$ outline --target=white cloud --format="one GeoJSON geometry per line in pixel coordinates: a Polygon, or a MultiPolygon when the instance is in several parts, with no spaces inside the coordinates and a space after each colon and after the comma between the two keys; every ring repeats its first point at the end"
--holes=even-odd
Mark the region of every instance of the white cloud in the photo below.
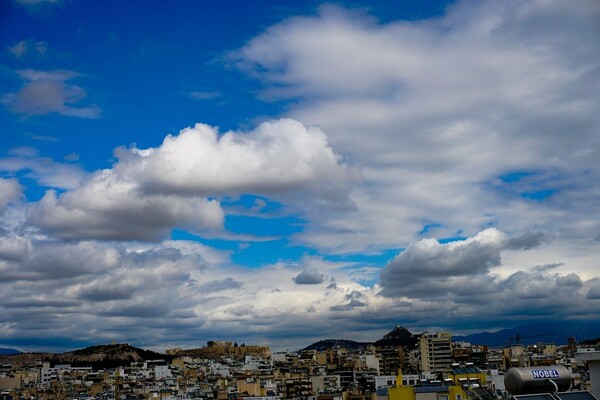
{"type": "MultiPolygon", "coordinates": [[[[365,287],[351,280],[347,273],[348,263],[332,263],[317,257],[308,257],[293,265],[281,263],[252,269],[233,266],[225,254],[193,242],[172,241],[155,244],[134,244],[90,242],[62,243],[46,239],[31,240],[24,236],[7,230],[0,237],[0,326],[10,322],[11,328],[2,338],[66,336],[76,330],[81,339],[97,342],[108,340],[129,341],[141,346],[171,347],[177,345],[203,345],[201,338],[216,338],[257,343],[265,342],[276,348],[287,347],[297,349],[319,339],[339,336],[340,329],[348,333],[347,338],[358,340],[375,340],[400,321],[416,333],[429,326],[469,327],[547,316],[549,308],[575,316],[586,316],[596,311],[597,282],[567,271],[567,265],[532,267],[503,278],[480,269],[477,274],[465,274],[461,268],[453,275],[436,280],[433,270],[425,288],[419,292],[417,283],[408,297],[383,297],[379,286],[365,287]],[[319,275],[331,284],[298,284],[293,280],[307,271],[312,276],[319,275]],[[482,313],[480,304],[485,304],[486,313],[482,313]]],[[[450,245],[454,264],[475,259],[478,251],[489,255],[488,248],[508,247],[509,238],[500,232],[482,232],[465,243],[450,245]]],[[[433,260],[441,250],[424,251],[433,260]]]]}
{"type": "Polygon", "coordinates": [[[4,179],[0,178],[0,213],[2,213],[10,203],[13,203],[20,200],[23,194],[23,188],[20,184],[16,179],[4,179]]]}
{"type": "MultiPolygon", "coordinates": [[[[340,331],[355,333],[352,339],[374,340],[400,322],[417,332],[431,326],[472,329],[514,325],[519,319],[592,318],[598,316],[597,240],[599,236],[598,135],[598,4],[583,0],[578,8],[560,1],[531,1],[522,2],[464,1],[451,6],[447,14],[436,19],[382,23],[362,14],[326,6],[318,16],[292,18],[267,30],[238,53],[239,64],[269,85],[262,96],[293,98],[289,114],[297,119],[270,121],[249,132],[221,132],[202,123],[167,137],[158,148],[118,148],[115,166],[74,180],[75,171],[47,177],[36,152],[23,148],[0,163],[9,173],[31,169],[36,180],[67,191],[48,191],[41,201],[30,205],[27,221],[42,229],[33,236],[24,221],[4,227],[0,235],[0,331],[3,338],[70,336],[75,329],[82,340],[118,340],[160,346],[197,344],[198,338],[225,338],[299,347],[315,339],[338,337],[340,331]],[[383,270],[380,283],[368,288],[353,279],[372,279],[376,266],[306,257],[294,264],[284,262],[252,269],[234,266],[227,252],[189,241],[161,241],[175,227],[202,235],[242,237],[213,231],[222,229],[224,213],[219,204],[220,197],[253,193],[306,213],[308,229],[295,237],[316,249],[360,255],[367,250],[380,255],[383,248],[405,248],[383,270]],[[468,239],[445,244],[432,238],[464,237],[468,239]],[[548,198],[534,198],[539,191],[548,191],[548,198]],[[354,167],[361,170],[361,180],[355,179],[354,167]]],[[[58,113],[83,101],[84,90],[68,83],[81,77],[75,72],[23,70],[21,75],[38,95],[29,100],[28,109],[58,113]]],[[[256,211],[270,208],[264,200],[255,202],[256,211]]],[[[6,98],[16,108],[19,93],[6,98]]],[[[199,99],[211,97],[211,92],[197,92],[199,99]]]]}
{"type": "Polygon", "coordinates": [[[397,292],[401,293],[408,286],[409,288],[425,279],[442,279],[453,276],[469,276],[488,273],[492,268],[501,265],[500,251],[507,246],[508,238],[505,234],[494,229],[488,229],[467,240],[442,244],[434,239],[425,239],[412,243],[386,266],[381,275],[381,284],[384,289],[383,293],[393,294],[397,292]]]}
{"type": "Polygon", "coordinates": [[[218,202],[204,198],[189,199],[163,195],[145,195],[139,192],[133,184],[116,180],[107,172],[101,172],[93,175],[85,185],[73,191],[57,196],[55,191],[47,191],[43,198],[28,210],[27,217],[30,222],[42,228],[47,232],[58,237],[71,240],[92,239],[115,240],[148,240],[153,241],[169,237],[172,228],[180,228],[197,234],[206,229],[216,229],[221,227],[223,222],[223,214],[218,202]]]}
{"type": "Polygon", "coordinates": [[[9,47],[8,46],[8,50],[15,58],[19,59],[27,55],[42,56],[46,55],[48,49],[48,45],[46,42],[29,40],[22,40],[9,47]]]}
{"type": "MultiPolygon", "coordinates": [[[[250,270],[232,266],[230,261],[222,265],[208,261],[214,251],[196,243],[176,241],[138,247],[113,242],[105,243],[96,242],[58,243],[54,240],[33,240],[8,230],[0,238],[0,326],[10,322],[12,333],[2,332],[3,338],[69,336],[68,332],[77,331],[80,339],[96,341],[112,339],[130,341],[140,345],[165,347],[171,344],[194,343],[201,337],[216,337],[259,342],[277,337],[285,338],[297,328],[300,320],[305,327],[315,327],[313,338],[334,334],[340,325],[331,326],[331,318],[351,315],[364,311],[344,305],[358,301],[368,308],[381,303],[370,289],[361,287],[346,277],[341,263],[333,264],[311,258],[304,264],[293,266],[278,264],[250,270]],[[322,285],[297,285],[292,280],[302,269],[311,270],[317,263],[326,275],[335,279],[337,285],[326,288],[322,285]],[[6,252],[8,240],[19,244],[19,251],[6,252]]],[[[295,346],[306,345],[308,339],[293,336],[276,342],[292,341],[295,346]]]]}
{"type": "Polygon", "coordinates": [[[41,201],[31,206],[28,212],[28,220],[51,234],[67,239],[150,240],[162,239],[169,235],[171,229],[178,228],[199,234],[208,229],[222,228],[224,214],[216,200],[207,200],[207,196],[223,196],[247,193],[282,195],[288,199],[316,196],[333,205],[346,201],[344,197],[350,173],[327,144],[326,135],[318,129],[308,128],[294,120],[281,120],[262,123],[256,130],[248,133],[228,132],[220,136],[215,128],[200,124],[183,130],[176,136],[167,136],[160,147],[147,149],[119,148],[115,152],[119,160],[112,168],[93,173],[74,190],[59,195],[49,190],[41,201]]]}
{"type": "Polygon", "coordinates": [[[28,115],[42,115],[51,113],[84,118],[99,118],[100,110],[97,105],[83,106],[79,104],[88,96],[84,88],[66,82],[79,76],[77,72],[63,70],[55,71],[21,70],[19,74],[26,82],[19,92],[6,94],[2,100],[13,112],[28,115]]]}
{"type": "Polygon", "coordinates": [[[467,285],[472,294],[490,290],[493,279],[486,277],[492,273],[496,273],[495,268],[502,266],[501,252],[515,247],[514,243],[522,238],[510,238],[505,234],[495,229],[491,228],[479,233],[475,237],[443,244],[434,239],[424,239],[410,244],[392,260],[388,263],[381,273],[382,295],[394,297],[444,296],[448,293],[459,292],[467,285]]]}
{"type": "Polygon", "coordinates": [[[318,270],[314,269],[308,269],[303,271],[292,279],[296,284],[303,285],[314,285],[323,283],[325,279],[324,275],[319,272],[318,270]]]}
{"type": "Polygon", "coordinates": [[[419,317],[421,325],[437,324],[462,327],[472,324],[483,326],[492,322],[502,325],[516,321],[555,318],[593,318],[597,306],[594,302],[594,285],[598,278],[584,279],[579,267],[569,262],[540,265],[524,263],[522,259],[514,266],[515,257],[503,257],[512,253],[533,253],[532,257],[539,260],[551,245],[539,243],[535,248],[527,246],[514,250],[514,239],[498,231],[489,229],[463,241],[441,244],[431,239],[425,239],[411,244],[385,267],[381,275],[382,296],[415,304],[429,304],[431,310],[419,317]],[[515,272],[504,274],[497,273],[506,266],[516,268],[515,272]],[[483,313],[481,304],[486,306],[483,313]]]}
{"type": "MultiPolygon", "coordinates": [[[[86,328],[80,331],[82,335],[93,340],[113,334],[117,330],[123,317],[130,316],[138,321],[142,321],[156,334],[161,332],[150,327],[162,318],[167,316],[176,327],[181,314],[194,304],[194,282],[191,275],[200,273],[208,267],[205,260],[197,254],[186,254],[173,247],[161,246],[145,251],[126,250],[123,246],[89,242],[61,244],[51,241],[32,241],[18,257],[0,258],[0,293],[0,325],[10,322],[18,338],[38,334],[42,337],[57,335],[68,336],[69,331],[79,330],[84,321],[86,328]],[[143,315],[138,312],[143,308],[149,312],[143,315]]],[[[125,337],[138,330],[133,325],[122,333],[125,337]]],[[[24,237],[8,234],[8,239],[27,241],[24,237]]],[[[4,241],[0,239],[0,249],[4,248],[4,241]]]]}
{"type": "Polygon", "coordinates": [[[323,128],[334,150],[346,155],[362,170],[363,183],[354,187],[350,196],[358,210],[351,218],[327,214],[300,237],[312,245],[329,251],[350,252],[383,247],[400,247],[420,237],[424,225],[434,224],[438,227],[428,234],[440,237],[474,233],[491,224],[513,234],[531,230],[586,237],[600,231],[597,223],[582,229],[590,214],[600,213],[596,185],[590,184],[600,178],[596,160],[599,156],[598,121],[596,117],[600,50],[595,39],[600,34],[598,2],[584,0],[575,8],[561,1],[493,2],[462,1],[450,6],[444,16],[427,20],[379,22],[368,16],[329,5],[322,8],[318,16],[294,17],[267,29],[234,55],[239,66],[265,82],[264,97],[294,99],[288,114],[299,120],[323,128]],[[499,179],[510,172],[533,172],[532,177],[520,182],[499,179]],[[549,190],[549,197],[540,202],[520,195],[549,190]]]}
{"type": "Polygon", "coordinates": [[[16,261],[24,259],[30,251],[31,245],[30,241],[25,238],[9,234],[10,232],[0,227],[0,260],[5,261],[16,261]]]}
{"type": "Polygon", "coordinates": [[[589,289],[587,293],[587,299],[596,300],[600,300],[600,282],[596,281],[594,283],[589,289]]]}
{"type": "Polygon", "coordinates": [[[25,172],[26,177],[36,180],[40,185],[54,188],[67,189],[75,188],[82,180],[86,174],[80,166],[72,164],[58,163],[47,157],[43,157],[39,156],[37,150],[32,148],[27,147],[12,149],[11,156],[4,158],[0,158],[0,171],[12,173],[25,172]]]}
{"type": "Polygon", "coordinates": [[[139,182],[144,191],[152,193],[215,194],[239,194],[243,193],[266,194],[276,194],[291,191],[312,190],[326,196],[333,190],[344,191],[346,183],[351,176],[346,166],[342,165],[339,156],[329,147],[325,133],[319,129],[305,126],[294,120],[283,119],[261,123],[253,132],[227,132],[220,135],[216,128],[201,124],[183,130],[176,136],[167,136],[160,147],[140,150],[119,148],[116,152],[119,162],[115,169],[121,174],[129,176],[139,182]]]}
{"type": "Polygon", "coordinates": [[[207,282],[199,286],[199,290],[200,290],[206,293],[212,293],[214,292],[221,293],[226,290],[233,289],[238,289],[243,287],[243,283],[234,279],[229,277],[223,279],[207,282]]]}

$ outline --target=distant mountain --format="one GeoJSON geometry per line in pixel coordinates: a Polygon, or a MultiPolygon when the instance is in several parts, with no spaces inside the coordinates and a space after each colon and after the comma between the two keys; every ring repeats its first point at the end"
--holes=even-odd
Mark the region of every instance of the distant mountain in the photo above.
{"type": "Polygon", "coordinates": [[[587,340],[591,340],[600,336],[600,321],[554,321],[552,322],[539,322],[521,325],[515,328],[505,329],[495,332],[485,332],[463,336],[453,336],[453,341],[463,341],[478,345],[485,345],[493,347],[505,346],[517,343],[517,335],[521,344],[533,344],[539,342],[549,342],[561,345],[567,343],[569,337],[574,337],[577,342],[582,342],[587,340]]]}
{"type": "MultiPolygon", "coordinates": [[[[554,343],[560,345],[567,344],[569,338],[573,336],[578,343],[588,342],[593,344],[600,340],[600,321],[554,321],[552,322],[538,322],[520,325],[514,328],[505,329],[494,332],[484,332],[463,336],[453,336],[453,341],[464,341],[476,345],[484,345],[492,347],[499,347],[515,343],[532,344],[539,342],[554,343]]],[[[414,335],[404,327],[396,326],[392,331],[373,343],[364,343],[347,340],[334,339],[322,340],[308,346],[303,350],[315,350],[320,351],[338,347],[350,349],[360,349],[372,344],[378,347],[395,346],[404,346],[410,349],[414,349],[418,342],[418,335],[414,335]]]]}
{"type": "Polygon", "coordinates": [[[414,349],[419,339],[406,329],[400,326],[397,326],[382,338],[373,343],[367,342],[358,342],[350,340],[338,339],[328,339],[319,341],[304,348],[303,350],[313,350],[322,351],[334,348],[358,349],[362,349],[370,345],[374,345],[380,347],[404,346],[410,349],[414,349]]]}
{"type": "Polygon", "coordinates": [[[394,347],[401,346],[405,347],[409,349],[414,349],[419,341],[418,337],[414,335],[409,331],[407,329],[400,326],[396,326],[392,331],[387,334],[381,339],[374,342],[374,346],[379,347],[394,347]]]}
{"type": "Polygon", "coordinates": [[[362,349],[366,347],[372,343],[357,342],[352,340],[336,339],[327,339],[325,340],[321,340],[306,347],[301,350],[311,350],[322,351],[335,348],[356,349],[362,349]]]}
{"type": "Polygon", "coordinates": [[[0,348],[0,355],[7,355],[20,354],[21,352],[15,349],[5,348],[0,348]]]}
{"type": "Polygon", "coordinates": [[[93,346],[78,350],[60,354],[50,353],[23,353],[3,356],[2,361],[17,363],[29,363],[39,360],[47,361],[53,364],[70,364],[74,366],[91,366],[95,368],[112,368],[130,365],[131,362],[139,362],[149,360],[164,359],[168,359],[167,355],[139,348],[125,344],[112,344],[110,345],[103,345],[93,346]]]}
{"type": "Polygon", "coordinates": [[[109,345],[103,345],[93,346],[78,350],[57,355],[56,360],[62,363],[70,363],[74,365],[84,365],[101,366],[106,368],[115,366],[128,365],[132,362],[138,362],[148,360],[165,359],[166,355],[152,351],[139,348],[125,344],[113,344],[109,345]]]}

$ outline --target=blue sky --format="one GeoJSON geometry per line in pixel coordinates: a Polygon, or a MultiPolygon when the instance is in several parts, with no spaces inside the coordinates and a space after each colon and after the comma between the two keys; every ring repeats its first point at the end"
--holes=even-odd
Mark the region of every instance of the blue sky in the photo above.
{"type": "Polygon", "coordinates": [[[200,346],[207,340],[227,339],[294,349],[326,337],[375,340],[399,324],[416,333],[436,326],[462,333],[511,327],[525,320],[599,319],[600,283],[597,264],[600,223],[598,111],[600,8],[593,0],[578,0],[577,8],[560,1],[251,2],[235,1],[139,1],[18,0],[1,2],[0,19],[0,346],[24,349],[66,349],[116,340],[158,349],[200,346]]]}

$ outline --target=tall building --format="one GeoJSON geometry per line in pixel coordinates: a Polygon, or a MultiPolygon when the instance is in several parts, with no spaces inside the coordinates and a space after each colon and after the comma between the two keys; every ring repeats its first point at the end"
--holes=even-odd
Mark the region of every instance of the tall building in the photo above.
{"type": "Polygon", "coordinates": [[[433,372],[442,372],[450,370],[453,362],[452,355],[452,338],[450,333],[446,332],[437,332],[433,333],[429,332],[425,332],[421,334],[420,340],[421,366],[422,371],[433,372]]]}
{"type": "Polygon", "coordinates": [[[395,347],[379,347],[375,350],[380,358],[380,373],[384,375],[390,375],[395,376],[401,370],[404,372],[408,372],[403,369],[404,360],[404,356],[403,347],[399,346],[395,347]]]}

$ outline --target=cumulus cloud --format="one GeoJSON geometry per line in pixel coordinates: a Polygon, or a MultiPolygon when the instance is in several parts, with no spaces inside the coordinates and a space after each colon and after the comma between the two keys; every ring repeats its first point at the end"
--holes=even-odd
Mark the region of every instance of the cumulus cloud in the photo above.
{"type": "MultiPolygon", "coordinates": [[[[104,302],[118,300],[127,300],[138,298],[133,304],[140,304],[139,298],[141,293],[145,292],[147,287],[155,287],[162,284],[167,287],[183,285],[192,283],[191,274],[205,270],[208,266],[203,257],[197,254],[185,254],[174,248],[157,248],[146,251],[119,253],[119,268],[114,268],[83,284],[77,285],[73,288],[73,294],[79,298],[94,302],[104,302]]],[[[128,302],[123,306],[117,308],[122,310],[129,309],[133,306],[128,302]]],[[[110,313],[114,314],[116,309],[112,307],[110,313]]],[[[155,304],[153,301],[147,304],[155,304]]]]}
{"type": "Polygon", "coordinates": [[[250,270],[209,263],[201,254],[208,250],[196,243],[178,241],[127,248],[124,244],[109,242],[58,243],[54,240],[31,239],[6,229],[0,241],[0,249],[6,249],[5,243],[22,241],[27,244],[9,257],[0,252],[0,326],[12,326],[0,332],[4,341],[27,337],[70,336],[69,332],[77,331],[79,338],[96,342],[106,339],[132,340],[140,345],[167,346],[179,343],[194,343],[200,338],[228,338],[257,342],[279,338],[305,344],[306,340],[292,333],[298,329],[297,320],[315,327],[314,337],[335,333],[330,322],[335,315],[356,313],[377,303],[377,298],[371,290],[352,282],[334,265],[329,266],[338,283],[335,289],[327,289],[319,285],[297,285],[292,279],[298,271],[279,264],[250,270]]]}
{"type": "Polygon", "coordinates": [[[436,235],[450,237],[459,232],[473,234],[489,223],[507,230],[556,232],[577,236],[597,235],[598,224],[586,224],[591,213],[598,213],[598,194],[589,182],[600,179],[596,165],[600,147],[596,114],[600,49],[595,39],[600,33],[600,8],[596,1],[582,1],[576,9],[561,1],[535,2],[459,1],[449,6],[444,16],[420,21],[393,21],[382,23],[366,14],[333,6],[322,6],[317,16],[293,17],[269,28],[233,55],[234,63],[265,83],[264,97],[294,99],[288,114],[306,123],[316,124],[326,131],[333,147],[361,166],[364,182],[353,189],[352,199],[359,212],[352,218],[341,219],[334,215],[322,215],[320,226],[301,236],[312,245],[332,251],[360,251],[368,247],[401,247],[417,238],[424,225],[433,220],[438,224],[436,235]],[[509,173],[531,172],[529,177],[519,180],[502,179],[509,173]]]}
{"type": "Polygon", "coordinates": [[[118,254],[114,249],[99,244],[88,242],[82,242],[74,244],[60,244],[48,243],[37,246],[23,264],[26,270],[34,274],[33,277],[39,279],[53,279],[74,277],[84,275],[101,273],[115,265],[118,258],[118,254]]]}
{"type": "Polygon", "coordinates": [[[30,250],[31,245],[28,239],[10,234],[10,232],[0,227],[0,260],[5,261],[17,261],[25,259],[30,250]]]}
{"type": "MultiPolygon", "coordinates": [[[[68,331],[79,330],[82,325],[87,327],[80,331],[82,335],[96,335],[90,340],[98,340],[103,334],[110,335],[119,330],[119,319],[126,315],[137,320],[146,319],[146,327],[150,329],[155,318],[166,317],[176,326],[178,319],[194,317],[193,307],[198,304],[196,282],[193,277],[199,277],[209,266],[201,255],[164,245],[145,250],[127,249],[122,246],[108,243],[86,242],[60,244],[54,241],[38,240],[34,241],[6,229],[0,239],[0,326],[10,323],[16,330],[16,337],[29,336],[37,329],[42,337],[61,336],[69,337],[68,331]],[[19,248],[18,252],[14,251],[7,257],[7,242],[13,242],[12,248],[19,248]],[[24,246],[13,244],[23,242],[24,246]]],[[[10,332],[3,330],[0,334],[3,338],[12,337],[10,332]]],[[[130,325],[131,332],[139,330],[130,325]]]]}
{"type": "Polygon", "coordinates": [[[511,295],[514,299],[523,300],[539,300],[546,301],[554,296],[563,300],[570,295],[575,295],[582,286],[582,282],[578,275],[573,273],[565,275],[551,274],[543,270],[538,270],[534,269],[529,271],[518,271],[499,283],[499,288],[511,295]]]}
{"type": "MultiPolygon", "coordinates": [[[[4,342],[34,335],[45,337],[70,336],[75,328],[83,341],[132,341],[140,345],[178,345],[198,342],[198,338],[225,338],[300,347],[315,339],[339,336],[339,330],[354,333],[353,339],[374,340],[400,322],[415,331],[441,325],[456,330],[510,326],[521,320],[595,317],[600,297],[595,257],[600,226],[593,217],[599,213],[598,170],[598,35],[598,2],[582,0],[575,8],[563,1],[526,2],[460,1],[450,6],[444,15],[430,20],[380,22],[362,13],[325,5],[316,16],[291,18],[266,30],[234,55],[239,66],[268,85],[261,96],[288,99],[290,119],[269,121],[248,132],[221,132],[202,123],[167,137],[159,147],[118,149],[113,167],[86,175],[71,172],[49,177],[36,152],[23,149],[0,162],[8,173],[32,172],[34,179],[61,190],[50,191],[27,211],[27,222],[42,229],[33,236],[27,224],[7,224],[0,232],[0,336],[4,342]],[[403,248],[382,270],[379,283],[372,281],[374,266],[361,263],[304,259],[298,268],[282,262],[249,270],[233,265],[228,252],[184,241],[134,243],[164,239],[174,226],[197,234],[224,227],[220,198],[248,193],[259,195],[252,212],[268,210],[273,199],[306,212],[310,225],[292,238],[335,253],[376,254],[403,248]],[[360,181],[344,159],[361,168],[360,181]],[[451,242],[432,238],[464,237],[468,239],[451,242]]],[[[24,70],[22,91],[3,97],[12,110],[24,114],[93,112],[84,104],[86,92],[71,83],[83,77],[73,72],[24,70]]],[[[197,91],[189,95],[203,101],[217,93],[197,91]]],[[[30,49],[28,42],[14,48],[13,56],[30,49]]]]}
{"type": "MultiPolygon", "coordinates": [[[[67,336],[76,329],[81,339],[96,342],[115,339],[164,348],[196,342],[199,337],[241,340],[253,343],[267,342],[275,346],[299,348],[317,339],[336,336],[342,326],[356,340],[375,340],[400,321],[417,333],[425,327],[444,324],[449,327],[480,326],[485,323],[513,323],[517,319],[554,316],[550,312],[585,315],[594,309],[589,292],[595,282],[584,280],[561,265],[534,267],[503,277],[488,273],[451,276],[435,281],[424,290],[398,298],[381,295],[379,286],[367,287],[352,281],[346,271],[348,263],[331,263],[313,258],[304,260],[303,273],[282,263],[249,270],[232,266],[230,262],[207,262],[219,258],[210,255],[211,250],[197,243],[174,241],[128,247],[123,243],[99,242],[58,243],[54,240],[29,238],[6,228],[0,236],[0,326],[11,326],[0,333],[6,342],[19,337],[67,336]],[[325,274],[335,280],[335,285],[299,284],[295,279],[303,275],[318,279],[325,274]],[[481,312],[480,304],[485,304],[486,312],[481,312]]],[[[495,243],[489,232],[475,241],[495,243]]],[[[472,244],[455,252],[475,252],[472,244]]]]}
{"type": "Polygon", "coordinates": [[[411,244],[385,267],[381,275],[381,295],[392,300],[410,303],[410,308],[427,310],[418,318],[420,326],[455,326],[459,329],[465,326],[485,326],[493,323],[502,325],[513,324],[517,321],[588,316],[595,314],[593,303],[596,277],[585,281],[575,267],[562,263],[535,265],[522,264],[522,258],[516,272],[505,274],[502,270],[518,259],[507,257],[510,261],[503,261],[503,254],[531,253],[538,258],[548,250],[535,251],[539,245],[548,249],[550,245],[530,238],[541,238],[540,234],[525,234],[512,238],[494,229],[489,229],[463,241],[442,244],[432,239],[425,239],[411,244]],[[535,248],[528,245],[535,242],[535,248]],[[481,305],[486,305],[483,313],[481,305]]]}
{"type": "Polygon", "coordinates": [[[64,239],[74,240],[89,239],[116,240],[144,240],[155,241],[168,236],[172,228],[179,228],[198,233],[205,229],[220,228],[223,222],[223,214],[218,202],[204,198],[190,199],[162,195],[146,196],[137,191],[134,185],[111,180],[107,173],[99,173],[92,178],[87,185],[59,196],[52,190],[47,192],[41,200],[30,207],[27,214],[28,220],[51,234],[64,239]]]}
{"type": "Polygon", "coordinates": [[[86,91],[81,87],[67,82],[80,76],[77,72],[65,70],[49,71],[28,70],[17,71],[25,83],[19,92],[7,94],[1,99],[13,112],[26,115],[42,115],[52,113],[56,113],[67,116],[86,118],[99,118],[100,110],[97,105],[84,106],[80,104],[87,96],[86,91]]]}
{"type": "Polygon", "coordinates": [[[4,179],[0,178],[0,213],[2,213],[10,203],[13,203],[17,201],[22,197],[23,193],[23,188],[20,184],[16,179],[4,179]]]}
{"type": "Polygon", "coordinates": [[[146,149],[120,148],[115,151],[119,161],[112,168],[93,173],[77,188],[59,195],[54,191],[48,191],[40,201],[32,205],[28,212],[28,220],[51,234],[64,239],[157,240],[168,235],[172,228],[180,228],[197,234],[209,229],[222,228],[224,214],[217,200],[209,200],[206,196],[222,196],[249,193],[283,195],[293,192],[298,198],[311,193],[331,204],[343,203],[350,174],[328,145],[325,134],[316,128],[307,128],[293,119],[262,123],[256,130],[248,133],[228,132],[220,136],[215,128],[200,124],[182,131],[176,136],[167,136],[160,147],[146,149]]]}
{"type": "Polygon", "coordinates": [[[161,192],[193,194],[248,193],[274,194],[292,190],[315,189],[324,194],[336,189],[339,182],[345,183],[350,177],[350,173],[328,144],[327,137],[319,128],[307,127],[295,120],[282,119],[262,123],[252,132],[227,132],[220,135],[216,128],[201,124],[183,130],[176,136],[168,135],[160,147],[141,150],[120,148],[115,152],[120,161],[116,167],[121,174],[130,176],[140,182],[142,189],[148,192],[161,192]]]}
{"type": "MultiPolygon", "coordinates": [[[[507,249],[538,247],[539,240],[530,241],[530,235],[525,234],[516,238],[511,238],[494,228],[490,228],[479,233],[473,237],[467,239],[443,244],[434,239],[424,239],[412,243],[387,264],[381,273],[382,294],[388,296],[401,296],[407,293],[415,293],[427,290],[427,287],[436,288],[442,291],[452,290],[452,285],[459,281],[464,281],[480,275],[486,275],[494,268],[501,265],[501,251],[507,249]]],[[[477,286],[484,287],[488,286],[483,282],[476,282],[477,286]]]]}
{"type": "Polygon", "coordinates": [[[207,293],[216,292],[220,292],[225,290],[234,289],[238,289],[243,287],[243,282],[238,281],[230,277],[228,277],[223,279],[215,281],[211,281],[206,283],[199,286],[199,290],[203,291],[207,293]]]}
{"type": "Polygon", "coordinates": [[[314,269],[310,269],[308,270],[304,270],[299,274],[292,279],[296,284],[303,285],[314,285],[319,284],[323,282],[325,278],[323,274],[321,274],[318,270],[314,269]]]}
{"type": "Polygon", "coordinates": [[[344,304],[335,305],[331,307],[331,311],[341,312],[353,310],[357,308],[367,307],[369,305],[365,301],[365,296],[363,292],[355,290],[346,294],[345,298],[348,302],[344,304]]]}
{"type": "Polygon", "coordinates": [[[78,165],[57,162],[47,157],[43,157],[38,154],[37,150],[28,147],[14,148],[9,157],[0,158],[0,171],[11,173],[19,173],[24,172],[26,177],[34,180],[43,186],[61,189],[71,189],[76,187],[83,179],[86,175],[85,171],[78,165]]]}
{"type": "Polygon", "coordinates": [[[523,249],[525,250],[537,247],[544,241],[548,239],[543,232],[528,232],[518,237],[514,237],[509,239],[506,246],[509,249],[523,249]]]}
{"type": "Polygon", "coordinates": [[[73,244],[62,244],[50,242],[36,243],[27,237],[12,232],[0,238],[0,260],[4,261],[0,266],[2,273],[2,280],[6,282],[17,282],[21,280],[39,281],[79,277],[85,275],[92,275],[104,272],[114,266],[118,256],[118,252],[112,248],[99,244],[88,242],[73,244]]]}
{"type": "Polygon", "coordinates": [[[586,298],[590,300],[599,300],[600,298],[600,282],[596,281],[589,289],[587,293],[586,298]]]}

